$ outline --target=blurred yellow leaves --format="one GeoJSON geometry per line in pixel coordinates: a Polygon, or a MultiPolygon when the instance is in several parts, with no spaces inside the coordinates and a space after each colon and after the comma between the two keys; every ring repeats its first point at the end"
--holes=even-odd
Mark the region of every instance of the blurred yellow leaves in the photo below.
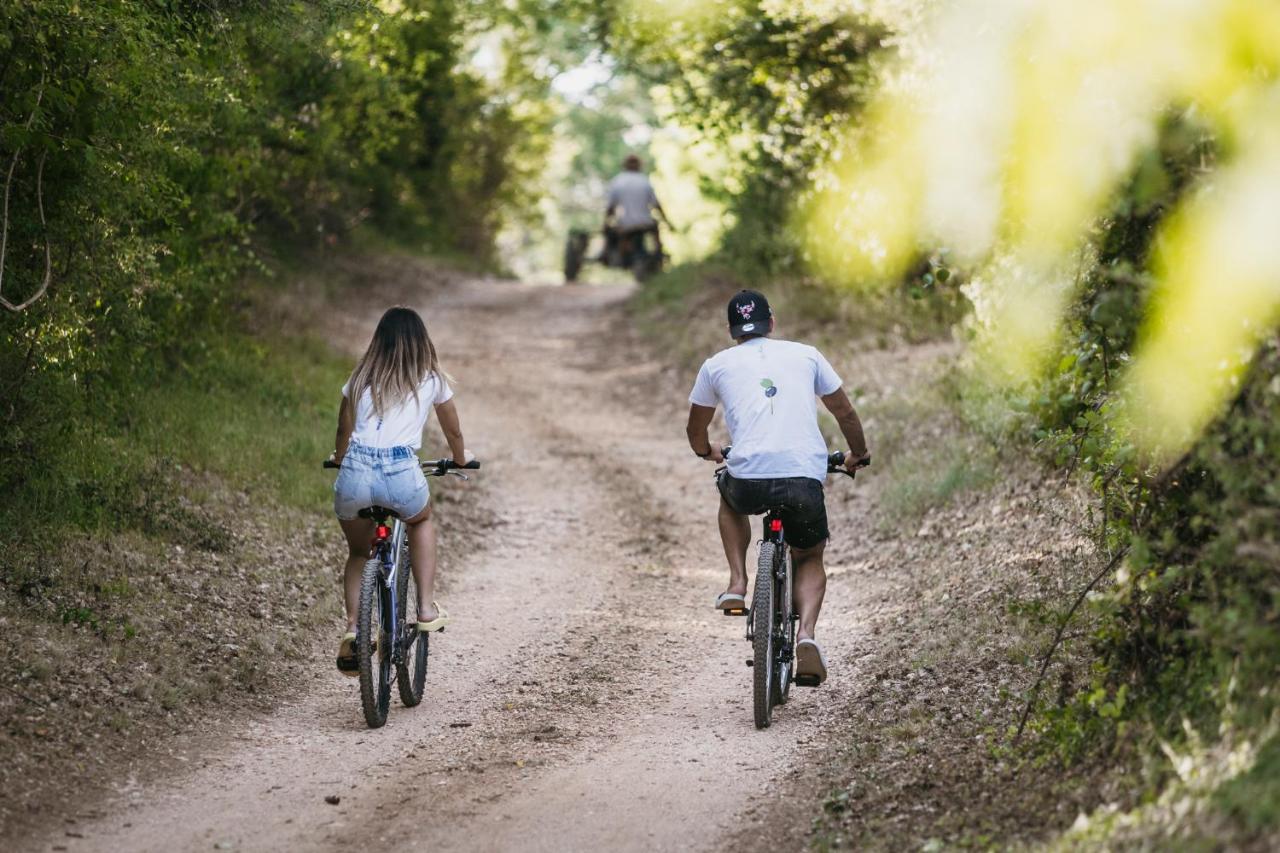
{"type": "Polygon", "coordinates": [[[731,10],[737,11],[737,4],[723,0],[624,0],[623,8],[630,18],[643,29],[668,37],[682,29],[702,27],[712,22],[716,16],[731,10]]]}
{"type": "Polygon", "coordinates": [[[1129,380],[1133,423],[1144,446],[1178,449],[1195,437],[1235,387],[1261,337],[1280,320],[1280,103],[1273,89],[1269,104],[1259,106],[1258,127],[1251,128],[1237,159],[1214,178],[1212,186],[1190,202],[1169,222],[1157,261],[1158,285],[1129,380]]]}
{"type": "Polygon", "coordinates": [[[1155,143],[1160,120],[1171,108],[1193,110],[1220,140],[1226,163],[1218,173],[1205,176],[1157,237],[1156,293],[1125,385],[1129,423],[1142,447],[1161,455],[1178,451],[1216,414],[1261,337],[1277,320],[1280,296],[1280,107],[1275,76],[1280,64],[1280,3],[1250,0],[957,0],[938,6],[919,45],[887,77],[880,97],[820,182],[803,220],[813,259],[830,276],[852,285],[869,286],[899,278],[923,247],[945,245],[974,272],[969,287],[984,345],[1002,371],[1017,379],[1034,375],[1052,349],[1094,226],[1143,153],[1155,143]]]}

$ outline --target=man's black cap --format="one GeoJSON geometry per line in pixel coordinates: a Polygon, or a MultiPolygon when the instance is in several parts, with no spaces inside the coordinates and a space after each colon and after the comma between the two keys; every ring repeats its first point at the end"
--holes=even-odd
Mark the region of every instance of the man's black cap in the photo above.
{"type": "Polygon", "coordinates": [[[731,337],[735,339],[754,334],[765,335],[769,334],[769,323],[772,317],[770,306],[763,294],[750,290],[742,290],[730,300],[727,311],[731,337]]]}

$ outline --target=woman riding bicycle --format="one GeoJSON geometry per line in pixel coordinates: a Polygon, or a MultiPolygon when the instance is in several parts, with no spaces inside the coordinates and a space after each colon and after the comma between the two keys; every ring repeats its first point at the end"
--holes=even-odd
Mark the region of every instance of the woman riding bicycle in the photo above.
{"type": "Polygon", "coordinates": [[[406,523],[413,575],[418,593],[417,609],[418,631],[438,631],[450,622],[447,613],[432,599],[437,560],[435,528],[431,520],[428,486],[416,454],[430,410],[433,406],[455,463],[463,465],[472,459],[465,446],[450,387],[424,323],[418,313],[406,307],[394,307],[384,312],[365,353],[342,390],[334,457],[342,467],[335,483],[335,512],[348,542],[349,554],[345,564],[344,585],[347,625],[339,646],[338,669],[348,676],[358,675],[355,648],[357,613],[362,570],[369,557],[375,522],[358,516],[360,510],[376,505],[390,509],[406,523]]]}

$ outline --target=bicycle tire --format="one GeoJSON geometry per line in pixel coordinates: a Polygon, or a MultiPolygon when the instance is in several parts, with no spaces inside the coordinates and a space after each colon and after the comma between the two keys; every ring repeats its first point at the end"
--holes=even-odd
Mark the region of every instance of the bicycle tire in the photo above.
{"type": "Polygon", "coordinates": [[[385,724],[390,700],[390,684],[391,656],[389,637],[385,629],[385,615],[390,606],[385,586],[382,582],[380,559],[374,558],[366,563],[362,578],[357,625],[357,650],[362,707],[369,728],[378,728],[385,724]]]}
{"type": "Polygon", "coordinates": [[[752,602],[753,680],[753,702],[755,726],[759,729],[770,727],[774,700],[773,690],[775,679],[774,668],[776,660],[774,649],[776,608],[774,602],[774,565],[776,544],[772,542],[762,542],[759,551],[758,566],[752,602]]]}
{"type": "Polygon", "coordinates": [[[788,702],[794,664],[794,643],[795,629],[793,591],[794,567],[791,562],[791,552],[783,543],[781,560],[784,570],[782,577],[775,576],[775,589],[779,591],[777,608],[778,614],[777,623],[780,627],[782,637],[777,649],[776,684],[776,704],[782,705],[788,702]]]}
{"type": "Polygon", "coordinates": [[[576,233],[571,233],[566,241],[564,252],[563,269],[566,282],[571,283],[576,282],[583,266],[588,241],[576,233]]]}
{"type": "Polygon", "coordinates": [[[416,630],[417,614],[417,597],[416,580],[413,576],[407,545],[402,552],[397,577],[397,596],[404,614],[404,622],[398,629],[404,644],[402,662],[398,665],[396,680],[402,705],[412,707],[420,703],[423,696],[429,651],[429,635],[416,630]]]}

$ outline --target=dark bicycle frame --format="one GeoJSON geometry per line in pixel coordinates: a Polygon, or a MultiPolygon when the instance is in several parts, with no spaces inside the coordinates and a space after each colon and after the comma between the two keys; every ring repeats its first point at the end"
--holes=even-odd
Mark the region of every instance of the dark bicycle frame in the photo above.
{"type": "MultiPolygon", "coordinates": [[[[817,686],[818,682],[807,677],[799,678],[794,675],[796,636],[799,618],[794,608],[793,592],[794,572],[787,569],[790,553],[780,509],[771,507],[764,514],[760,545],[773,544],[773,593],[770,597],[774,613],[777,635],[775,639],[776,646],[769,676],[772,681],[769,696],[777,698],[768,705],[787,703],[792,682],[804,686],[817,686]]],[[[844,467],[847,455],[838,451],[828,455],[827,473],[843,473],[853,478],[853,474],[844,467]]],[[[747,612],[746,639],[754,645],[755,639],[755,602],[747,612]]],[[[868,455],[857,467],[865,467],[871,463],[868,455]]],[[[732,447],[723,447],[722,455],[727,458],[732,447]]],[[[763,724],[757,722],[758,728],[770,724],[767,719],[763,724]]],[[[717,477],[726,469],[717,470],[717,477]]],[[[754,660],[748,660],[748,665],[754,665],[754,660]]],[[[770,709],[766,717],[772,718],[770,709]]]]}
{"type": "MultiPolygon", "coordinates": [[[[419,638],[417,626],[404,624],[394,643],[390,642],[394,627],[402,624],[400,617],[403,603],[397,599],[398,572],[408,568],[408,560],[398,559],[407,549],[407,524],[389,508],[372,506],[360,510],[357,516],[375,521],[374,537],[371,541],[371,558],[378,560],[380,568],[379,608],[381,635],[376,639],[381,648],[390,648],[390,655],[379,655],[379,682],[389,688],[394,683],[406,661],[406,653],[419,638]]],[[[420,462],[426,476],[453,475],[465,480],[468,476],[457,469],[479,469],[480,463],[474,460],[463,467],[448,459],[420,462]]],[[[339,464],[326,459],[324,468],[341,468],[339,464]]]]}
{"type": "MultiPolygon", "coordinates": [[[[787,570],[787,562],[790,554],[779,509],[770,509],[764,514],[760,544],[772,543],[776,546],[773,564],[774,586],[773,602],[781,634],[777,651],[776,689],[780,704],[785,704],[788,698],[794,664],[795,637],[799,618],[793,606],[793,594],[794,572],[787,570]]],[[[746,637],[749,643],[754,641],[754,611],[749,609],[746,637]]]]}
{"type": "MultiPolygon", "coordinates": [[[[379,638],[379,642],[386,642],[392,626],[399,625],[400,603],[397,599],[397,572],[406,562],[395,558],[406,548],[406,526],[400,517],[391,518],[391,526],[386,525],[391,512],[380,506],[360,511],[360,516],[375,520],[376,526],[371,548],[381,567],[382,594],[380,600],[384,617],[390,616],[382,625],[384,636],[379,638]]],[[[405,626],[404,632],[391,647],[391,655],[384,660],[395,666],[403,664],[406,647],[416,640],[416,627],[405,626]]]]}

